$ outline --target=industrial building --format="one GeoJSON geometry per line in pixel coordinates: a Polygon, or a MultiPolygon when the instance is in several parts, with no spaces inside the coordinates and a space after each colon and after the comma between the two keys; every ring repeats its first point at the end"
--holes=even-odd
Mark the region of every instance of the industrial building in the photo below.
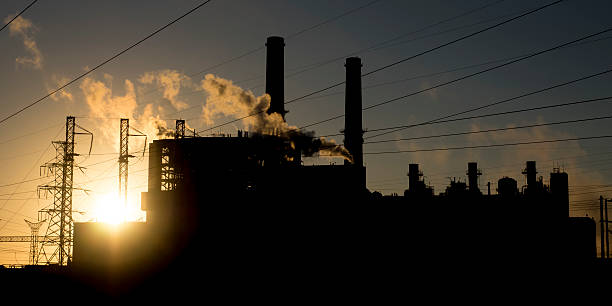
{"type": "MultiPolygon", "coordinates": [[[[486,271],[493,267],[496,273],[510,272],[511,267],[589,265],[596,259],[595,222],[590,218],[569,218],[568,174],[555,170],[550,175],[550,186],[538,180],[535,161],[528,161],[525,168],[526,184],[522,189],[511,177],[498,180],[497,194],[483,193],[478,186],[480,171],[474,162],[467,164],[468,183],[453,181],[445,191],[437,195],[422,179],[418,164],[408,165],[408,188],[404,195],[386,196],[369,192],[365,185],[366,169],[363,164],[363,144],[361,82],[361,59],[349,57],[346,61],[346,83],[344,145],[349,154],[343,165],[303,165],[302,158],[324,148],[318,138],[292,131],[263,130],[240,131],[234,136],[189,137],[184,133],[185,122],[178,120],[174,138],[155,140],[149,146],[148,190],[141,195],[142,210],[146,211],[146,223],[126,223],[113,230],[97,223],[79,223],[74,226],[74,254],[69,273],[80,282],[120,294],[127,292],[149,292],[162,288],[196,288],[204,285],[210,290],[230,290],[237,288],[290,290],[315,284],[334,287],[338,281],[345,285],[400,276],[405,277],[452,271],[486,271]]],[[[267,41],[266,90],[271,99],[268,114],[277,113],[284,119],[284,39],[271,36],[267,41]]]]}

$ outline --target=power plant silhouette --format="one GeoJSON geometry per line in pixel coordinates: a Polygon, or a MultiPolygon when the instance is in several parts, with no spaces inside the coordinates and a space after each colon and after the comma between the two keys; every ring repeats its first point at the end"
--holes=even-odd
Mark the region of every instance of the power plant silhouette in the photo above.
{"type": "MultiPolygon", "coordinates": [[[[557,269],[597,264],[596,222],[588,217],[570,217],[568,174],[554,168],[548,186],[537,175],[536,161],[527,161],[525,169],[526,185],[521,187],[516,180],[507,177],[499,178],[496,194],[481,191],[477,182],[481,173],[475,161],[467,164],[467,182],[451,181],[445,191],[437,195],[424,181],[418,164],[408,164],[408,188],[403,195],[385,196],[367,189],[363,153],[361,58],[346,58],[345,128],[343,146],[331,144],[299,129],[280,129],[265,124],[249,131],[238,131],[236,135],[220,135],[205,137],[185,135],[185,121],[177,120],[174,138],[155,140],[149,145],[148,188],[141,196],[142,210],[146,211],[146,223],[124,223],[114,230],[95,222],[74,224],[74,254],[69,266],[34,266],[18,271],[5,271],[5,275],[17,277],[45,276],[76,284],[89,290],[117,295],[154,292],[162,288],[197,288],[201,285],[212,291],[246,287],[256,291],[266,286],[288,291],[315,283],[328,287],[339,281],[344,285],[388,279],[392,277],[456,271],[509,271],[517,267],[545,267],[557,269]],[[344,158],[344,164],[304,165],[301,159],[321,151],[329,151],[344,158]]],[[[271,102],[264,115],[278,116],[284,124],[284,38],[270,36],[267,40],[266,90],[271,102]]]]}

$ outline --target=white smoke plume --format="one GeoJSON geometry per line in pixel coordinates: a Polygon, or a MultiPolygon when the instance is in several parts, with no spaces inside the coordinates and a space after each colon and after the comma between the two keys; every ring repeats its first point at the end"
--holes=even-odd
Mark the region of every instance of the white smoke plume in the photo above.
{"type": "MultiPolygon", "coordinates": [[[[66,77],[61,77],[57,75],[53,74],[51,77],[51,86],[47,85],[47,91],[51,91],[66,84],[70,81],[70,79],[66,77]]],[[[67,89],[62,89],[61,91],[57,92],[49,97],[55,101],[59,101],[63,99],[72,102],[73,100],[73,94],[66,90],[67,89]]]]}
{"type": "MultiPolygon", "coordinates": [[[[166,122],[159,117],[159,109],[152,104],[147,104],[141,107],[137,101],[136,89],[134,83],[129,80],[124,81],[124,95],[118,95],[113,92],[112,83],[112,76],[106,74],[103,81],[93,79],[88,77],[79,85],[89,109],[89,116],[96,120],[97,124],[96,129],[101,140],[105,145],[112,144],[112,148],[118,148],[119,144],[119,119],[122,118],[130,119],[130,126],[135,127],[142,132],[150,137],[164,138],[173,137],[174,132],[168,129],[166,122]]],[[[134,147],[141,147],[139,143],[145,139],[137,138],[134,147]]]]}
{"type": "Polygon", "coordinates": [[[185,81],[189,82],[190,78],[182,74],[175,70],[169,70],[164,70],[153,72],[148,72],[142,75],[139,80],[143,84],[153,84],[163,88],[163,97],[168,100],[175,110],[182,110],[187,108],[188,104],[183,101],[180,101],[177,97],[181,88],[181,82],[185,81]]]}
{"type": "MultiPolygon", "coordinates": [[[[19,15],[9,26],[10,35],[14,37],[19,37],[22,39],[25,49],[32,55],[29,57],[19,57],[15,59],[18,66],[31,67],[34,69],[41,70],[43,65],[43,57],[32,34],[37,31],[37,29],[30,20],[24,18],[19,15]]],[[[15,16],[9,16],[4,19],[4,23],[8,23],[15,16]]]]}
{"type": "Polygon", "coordinates": [[[348,160],[352,160],[350,153],[343,147],[321,137],[315,137],[313,132],[304,132],[294,126],[290,126],[285,122],[280,114],[275,113],[267,114],[270,103],[270,96],[266,94],[257,97],[251,92],[234,85],[232,81],[208,74],[200,85],[208,95],[202,114],[204,121],[209,125],[214,124],[214,120],[222,116],[231,116],[240,118],[248,116],[244,121],[245,125],[251,131],[262,134],[273,134],[289,139],[293,145],[301,149],[304,156],[313,156],[316,152],[342,157],[348,160]]]}

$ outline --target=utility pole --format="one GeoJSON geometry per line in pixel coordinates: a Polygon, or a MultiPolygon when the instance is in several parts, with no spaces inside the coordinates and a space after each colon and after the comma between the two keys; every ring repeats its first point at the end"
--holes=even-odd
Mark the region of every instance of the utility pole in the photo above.
{"type": "Polygon", "coordinates": [[[91,141],[89,153],[91,153],[91,144],[93,144],[93,134],[85,129],[77,125],[73,116],[68,116],[66,122],[65,141],[52,141],[56,151],[56,156],[54,160],[40,167],[54,175],[54,185],[43,185],[38,187],[39,189],[53,194],[53,208],[40,211],[48,214],[49,223],[45,237],[48,237],[41,243],[41,250],[38,256],[43,255],[46,259],[46,264],[56,263],[60,265],[70,265],[72,260],[73,230],[72,205],[73,178],[74,162],[74,157],[80,155],[74,152],[75,135],[80,134],[91,135],[91,141]],[[77,127],[86,132],[75,132],[77,127]]]}

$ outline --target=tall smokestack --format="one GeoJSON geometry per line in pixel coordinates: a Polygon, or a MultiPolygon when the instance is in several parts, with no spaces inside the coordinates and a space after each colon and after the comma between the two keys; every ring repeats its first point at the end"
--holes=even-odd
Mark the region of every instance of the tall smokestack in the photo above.
{"type": "Polygon", "coordinates": [[[409,169],[408,173],[409,181],[409,190],[414,191],[416,191],[418,187],[420,178],[423,174],[419,171],[419,164],[409,164],[409,169]]]}
{"type": "Polygon", "coordinates": [[[568,174],[559,170],[561,169],[555,168],[550,175],[550,190],[553,198],[554,210],[554,214],[556,218],[562,219],[566,219],[570,217],[569,204],[569,195],[568,174]]]}
{"type": "MultiPolygon", "coordinates": [[[[351,57],[346,59],[346,79],[345,102],[345,116],[344,145],[353,158],[353,165],[361,167],[363,164],[363,141],[362,118],[362,98],[361,75],[361,59],[357,57],[351,57]]],[[[351,163],[345,160],[345,164],[351,163]]]]}
{"type": "Polygon", "coordinates": [[[272,36],[267,38],[266,47],[267,47],[266,66],[266,92],[271,98],[270,106],[267,112],[268,114],[277,113],[281,115],[284,121],[286,112],[284,108],[284,45],[285,47],[284,37],[272,36]]]}
{"type": "Polygon", "coordinates": [[[536,168],[536,162],[534,161],[527,161],[526,164],[526,168],[523,172],[523,174],[525,174],[527,178],[527,189],[532,191],[533,193],[536,189],[536,177],[537,173],[536,168]]]}
{"type": "Polygon", "coordinates": [[[468,169],[467,173],[468,177],[469,189],[470,192],[479,192],[478,182],[478,178],[482,173],[478,170],[476,162],[469,162],[468,165],[468,169]]]}

